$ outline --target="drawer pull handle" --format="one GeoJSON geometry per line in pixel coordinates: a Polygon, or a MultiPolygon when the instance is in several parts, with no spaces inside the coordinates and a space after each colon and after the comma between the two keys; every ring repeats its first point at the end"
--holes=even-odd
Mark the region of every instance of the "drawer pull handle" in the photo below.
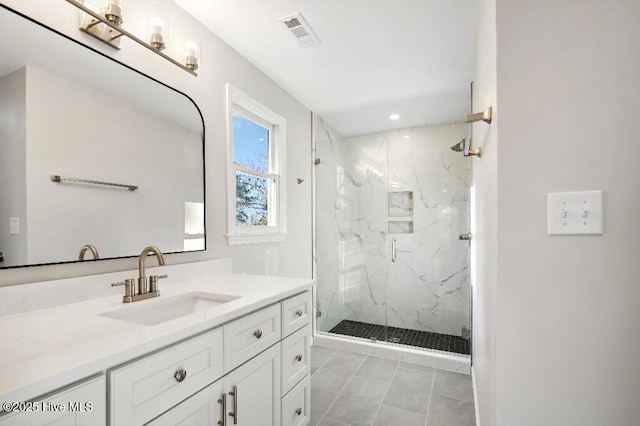
{"type": "Polygon", "coordinates": [[[181,382],[186,378],[187,374],[186,370],[182,369],[175,372],[174,377],[175,378],[177,382],[181,382]]]}
{"type": "Polygon", "coordinates": [[[301,362],[303,357],[301,354],[297,354],[299,355],[295,355],[297,356],[295,357],[298,362],[301,362]]]}
{"type": "Polygon", "coordinates": [[[233,412],[229,412],[229,414],[228,415],[233,417],[234,421],[234,425],[237,424],[237,400],[238,396],[237,391],[237,386],[234,385],[233,389],[234,390],[229,392],[229,396],[230,395],[234,397],[233,404],[233,412]]]}
{"type": "Polygon", "coordinates": [[[226,395],[227,394],[223,393],[222,398],[216,401],[222,405],[222,420],[217,421],[217,424],[223,426],[227,426],[226,421],[226,395]]]}
{"type": "Polygon", "coordinates": [[[303,315],[303,311],[300,309],[299,309],[294,313],[299,317],[301,317],[303,315]]]}
{"type": "Polygon", "coordinates": [[[254,332],[254,336],[258,339],[260,339],[261,338],[263,333],[262,330],[259,329],[254,332]]]}
{"type": "Polygon", "coordinates": [[[295,411],[295,412],[299,417],[302,413],[302,408],[297,408],[295,411]]]}

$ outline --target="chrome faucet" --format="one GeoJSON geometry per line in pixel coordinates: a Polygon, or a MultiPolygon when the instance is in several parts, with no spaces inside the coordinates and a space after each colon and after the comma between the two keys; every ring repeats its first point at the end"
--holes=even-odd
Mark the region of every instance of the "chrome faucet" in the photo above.
{"type": "Polygon", "coordinates": [[[148,283],[145,268],[145,260],[149,254],[153,254],[157,257],[159,266],[165,265],[163,254],[156,246],[150,246],[143,249],[139,257],[139,275],[137,289],[136,293],[135,279],[126,279],[125,281],[112,283],[111,286],[125,285],[125,294],[123,297],[123,302],[128,303],[149,298],[156,297],[160,295],[158,288],[158,280],[167,278],[167,275],[150,275],[148,283]]]}
{"type": "Polygon", "coordinates": [[[97,249],[94,245],[90,244],[88,244],[83,246],[82,247],[79,253],[79,258],[77,259],[81,261],[84,260],[85,253],[89,250],[92,253],[93,259],[99,259],[99,255],[97,249]]]}

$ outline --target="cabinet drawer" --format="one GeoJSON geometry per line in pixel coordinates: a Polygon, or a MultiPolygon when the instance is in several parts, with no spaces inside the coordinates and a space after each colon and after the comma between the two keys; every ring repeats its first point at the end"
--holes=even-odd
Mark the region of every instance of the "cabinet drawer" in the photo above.
{"type": "Polygon", "coordinates": [[[111,423],[115,425],[131,425],[145,423],[219,378],[223,373],[223,329],[217,329],[127,365],[109,372],[110,388],[110,409],[111,423]],[[183,378],[180,373],[186,373],[183,378]]]}
{"type": "Polygon", "coordinates": [[[283,322],[282,329],[283,336],[287,336],[304,326],[311,323],[311,314],[312,310],[311,299],[311,291],[307,291],[299,295],[287,299],[282,302],[282,314],[283,322]]]}
{"type": "Polygon", "coordinates": [[[282,398],[282,407],[281,411],[282,421],[282,426],[303,426],[308,424],[310,420],[310,392],[311,384],[310,375],[306,375],[304,379],[295,386],[286,396],[282,398]]]}
{"type": "Polygon", "coordinates": [[[232,322],[224,326],[224,358],[225,374],[279,341],[281,337],[281,319],[280,304],[276,304],[232,322]]]}
{"type": "Polygon", "coordinates": [[[310,373],[310,353],[311,325],[307,325],[282,341],[281,343],[282,365],[282,394],[285,394],[306,375],[310,373]]]}
{"type": "Polygon", "coordinates": [[[27,425],[31,426],[46,425],[73,426],[77,425],[92,426],[102,426],[106,424],[106,381],[103,375],[96,378],[62,391],[40,398],[35,398],[36,404],[26,406],[35,410],[29,412],[25,411],[12,414],[0,418],[0,426],[22,426],[27,425]]]}

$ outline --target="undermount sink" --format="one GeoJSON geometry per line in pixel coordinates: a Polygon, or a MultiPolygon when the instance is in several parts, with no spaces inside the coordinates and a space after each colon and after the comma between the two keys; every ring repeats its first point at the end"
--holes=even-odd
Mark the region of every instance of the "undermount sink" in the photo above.
{"type": "Polygon", "coordinates": [[[238,296],[200,292],[192,292],[171,297],[161,300],[146,301],[133,303],[142,303],[138,306],[134,305],[111,311],[98,314],[101,316],[143,325],[156,325],[194,313],[220,305],[239,298],[238,296]]]}

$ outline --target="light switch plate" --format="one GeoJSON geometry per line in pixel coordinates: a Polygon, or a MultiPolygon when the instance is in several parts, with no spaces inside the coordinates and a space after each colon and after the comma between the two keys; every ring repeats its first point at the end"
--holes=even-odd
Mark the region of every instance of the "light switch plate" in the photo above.
{"type": "Polygon", "coordinates": [[[603,191],[585,191],[578,192],[549,193],[547,197],[547,213],[548,235],[597,235],[603,233],[603,191]]]}
{"type": "Polygon", "coordinates": [[[19,218],[18,218],[13,217],[9,218],[9,231],[10,235],[19,235],[20,232],[19,227],[19,218]]]}

